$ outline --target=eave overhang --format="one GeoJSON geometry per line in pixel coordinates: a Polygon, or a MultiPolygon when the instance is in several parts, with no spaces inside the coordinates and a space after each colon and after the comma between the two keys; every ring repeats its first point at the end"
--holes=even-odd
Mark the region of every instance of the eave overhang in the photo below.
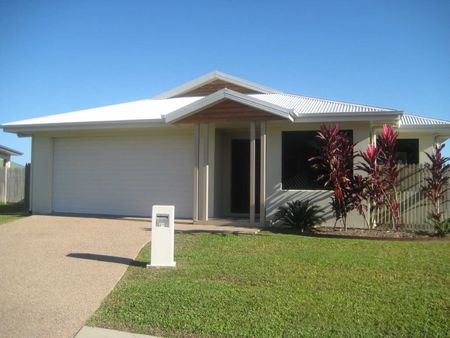
{"type": "Polygon", "coordinates": [[[23,155],[23,153],[19,151],[13,149],[5,146],[0,146],[0,155],[13,156],[19,156],[23,155]]]}
{"type": "Polygon", "coordinates": [[[156,127],[162,127],[166,125],[163,119],[147,119],[143,120],[121,121],[76,122],[40,124],[28,125],[27,124],[21,125],[13,124],[15,125],[1,125],[0,127],[6,132],[15,133],[22,137],[29,136],[39,132],[51,132],[87,130],[122,129],[136,129],[156,127]]]}

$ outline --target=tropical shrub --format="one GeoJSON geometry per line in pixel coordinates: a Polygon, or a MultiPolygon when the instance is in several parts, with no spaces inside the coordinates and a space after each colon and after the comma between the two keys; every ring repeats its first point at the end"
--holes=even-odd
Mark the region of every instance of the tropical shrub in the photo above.
{"type": "Polygon", "coordinates": [[[400,204],[397,195],[397,182],[400,171],[397,159],[397,154],[395,150],[398,135],[390,125],[384,125],[382,133],[378,136],[376,145],[370,144],[365,152],[360,152],[359,155],[363,161],[356,167],[367,174],[365,179],[366,189],[366,198],[372,206],[372,210],[386,206],[390,209],[394,222],[394,227],[398,229],[401,225],[401,221],[399,211],[400,204]]]}
{"type": "Polygon", "coordinates": [[[323,210],[316,205],[312,204],[311,200],[295,200],[297,201],[288,202],[286,206],[280,206],[274,217],[274,221],[300,229],[301,231],[310,230],[315,226],[320,224],[324,221],[323,214],[323,210]]]}
{"type": "Polygon", "coordinates": [[[450,218],[448,218],[443,220],[433,217],[430,218],[430,222],[433,226],[435,231],[436,236],[445,237],[446,235],[450,233],[450,218]]]}
{"type": "Polygon", "coordinates": [[[353,163],[355,158],[354,145],[347,134],[340,131],[339,125],[331,126],[322,125],[316,136],[319,142],[319,155],[308,160],[312,163],[312,168],[319,172],[318,181],[324,184],[324,188],[333,190],[331,205],[336,219],[336,223],[341,220],[346,231],[347,228],[347,214],[352,210],[356,209],[363,214],[365,209],[363,202],[364,198],[364,180],[362,176],[353,176],[353,163]]]}
{"type": "Polygon", "coordinates": [[[396,151],[396,145],[398,136],[398,132],[394,132],[393,128],[389,125],[383,125],[383,131],[377,138],[377,144],[380,149],[379,156],[379,160],[382,164],[382,171],[385,185],[384,190],[387,205],[389,206],[394,221],[394,225],[397,229],[400,227],[401,223],[399,211],[400,204],[398,200],[397,191],[397,182],[400,171],[400,168],[398,164],[398,155],[396,151]]]}
{"type": "Polygon", "coordinates": [[[372,206],[371,210],[385,206],[389,208],[393,217],[395,228],[399,228],[401,223],[399,211],[400,204],[397,197],[397,180],[400,172],[395,149],[398,135],[391,126],[385,125],[382,132],[378,137],[377,145],[369,145],[365,152],[355,153],[353,144],[347,134],[341,132],[338,125],[332,126],[322,125],[317,135],[320,155],[309,159],[312,164],[312,168],[319,171],[318,181],[323,183],[324,187],[333,191],[331,205],[337,222],[341,220],[346,231],[347,226],[346,222],[348,213],[353,210],[357,210],[366,219],[365,214],[368,203],[372,206]],[[367,176],[353,175],[353,162],[358,157],[362,157],[362,162],[356,168],[365,172],[367,176]]]}
{"type": "Polygon", "coordinates": [[[431,162],[425,164],[425,169],[430,173],[429,177],[425,178],[425,184],[422,188],[425,195],[433,205],[434,209],[431,216],[440,219],[442,215],[441,206],[442,201],[448,189],[450,168],[450,164],[448,163],[450,159],[442,156],[442,151],[445,145],[443,144],[440,145],[436,144],[433,147],[433,151],[431,154],[425,153],[431,162]]]}
{"type": "Polygon", "coordinates": [[[437,234],[443,236],[449,232],[450,223],[450,219],[442,220],[443,213],[441,209],[441,205],[444,200],[447,191],[448,191],[450,167],[450,158],[442,156],[442,151],[445,145],[443,144],[440,145],[436,144],[433,147],[433,151],[431,154],[427,153],[426,154],[430,161],[430,163],[425,164],[425,168],[429,173],[429,177],[425,177],[425,184],[422,188],[422,190],[433,206],[433,209],[429,216],[437,234]]]}

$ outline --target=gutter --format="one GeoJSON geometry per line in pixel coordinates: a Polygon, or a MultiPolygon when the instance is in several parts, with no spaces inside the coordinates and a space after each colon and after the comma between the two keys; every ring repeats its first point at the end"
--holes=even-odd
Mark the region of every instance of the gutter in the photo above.
{"type": "Polygon", "coordinates": [[[296,115],[293,121],[299,123],[304,122],[347,122],[388,122],[388,120],[399,122],[403,114],[403,111],[394,111],[390,110],[388,111],[381,111],[366,113],[350,113],[346,112],[330,113],[311,113],[296,115]]]}
{"type": "Polygon", "coordinates": [[[111,121],[76,122],[76,123],[71,122],[57,123],[29,124],[5,124],[0,126],[5,132],[21,134],[18,136],[28,136],[36,132],[61,131],[88,130],[111,129],[126,129],[135,128],[158,127],[166,126],[163,119],[143,119],[145,120],[111,121]]]}
{"type": "Polygon", "coordinates": [[[450,130],[450,124],[443,124],[439,125],[412,125],[408,126],[402,125],[398,128],[402,131],[407,132],[441,132],[445,131],[448,133],[450,130]]]}

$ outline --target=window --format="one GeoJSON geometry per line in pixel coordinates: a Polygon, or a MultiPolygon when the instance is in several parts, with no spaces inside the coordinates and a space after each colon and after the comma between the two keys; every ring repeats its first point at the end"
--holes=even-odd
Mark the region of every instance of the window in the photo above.
{"type": "MultiPolygon", "coordinates": [[[[316,138],[317,131],[292,131],[282,133],[282,189],[305,190],[322,190],[324,186],[316,181],[319,173],[311,168],[311,163],[307,160],[310,158],[318,155],[318,142],[316,138]]],[[[352,142],[353,139],[353,134],[351,130],[341,131],[348,134],[352,142]]]]}
{"type": "Polygon", "coordinates": [[[398,154],[398,160],[400,164],[419,164],[419,139],[397,139],[396,151],[398,154]]]}

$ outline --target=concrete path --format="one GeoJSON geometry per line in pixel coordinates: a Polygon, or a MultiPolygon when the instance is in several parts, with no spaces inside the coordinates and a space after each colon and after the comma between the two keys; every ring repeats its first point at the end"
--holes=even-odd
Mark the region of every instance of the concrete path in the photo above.
{"type": "Polygon", "coordinates": [[[137,334],[109,329],[99,328],[84,326],[77,334],[74,338],[158,338],[158,337],[146,335],[137,334]]]}
{"type": "MultiPolygon", "coordinates": [[[[142,247],[150,240],[150,219],[128,218],[112,218],[49,216],[35,215],[0,225],[0,337],[73,337],[100,305],[102,301],[113,288],[142,247]]],[[[230,226],[196,225],[182,223],[176,225],[176,230],[183,232],[224,232],[255,233],[256,228],[243,228],[230,226]]]]}

